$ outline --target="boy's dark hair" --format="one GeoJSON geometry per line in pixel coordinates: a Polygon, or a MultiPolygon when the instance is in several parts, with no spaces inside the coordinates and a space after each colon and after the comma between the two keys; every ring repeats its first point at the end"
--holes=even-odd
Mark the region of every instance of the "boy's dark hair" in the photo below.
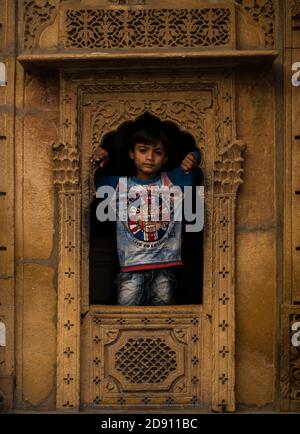
{"type": "Polygon", "coordinates": [[[134,133],[130,140],[129,144],[129,148],[133,151],[136,144],[138,143],[146,145],[154,145],[161,144],[165,150],[167,154],[169,153],[170,145],[169,141],[166,135],[159,129],[155,128],[156,129],[142,128],[144,129],[140,129],[134,133]]]}

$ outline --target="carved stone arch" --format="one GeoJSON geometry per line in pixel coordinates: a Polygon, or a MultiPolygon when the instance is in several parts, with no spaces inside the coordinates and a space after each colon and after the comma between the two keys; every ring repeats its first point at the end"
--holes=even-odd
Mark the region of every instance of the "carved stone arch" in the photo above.
{"type": "MultiPolygon", "coordinates": [[[[235,210],[238,186],[242,183],[242,155],[245,145],[236,139],[233,85],[233,76],[226,71],[214,73],[193,72],[174,75],[161,71],[139,77],[132,72],[122,78],[103,75],[88,82],[85,78],[66,74],[61,77],[61,144],[54,146],[54,181],[58,188],[60,224],[59,231],[58,322],[57,409],[73,411],[78,409],[80,401],[80,311],[84,316],[84,334],[88,340],[82,354],[89,382],[82,392],[85,405],[94,406],[146,405],[150,402],[156,405],[198,405],[203,401],[209,402],[214,411],[233,411],[235,407],[235,313],[235,210]],[[117,129],[124,121],[133,120],[149,109],[156,117],[174,122],[183,130],[199,138],[207,175],[206,200],[208,211],[205,235],[204,284],[205,292],[203,305],[188,309],[177,306],[166,311],[110,307],[92,308],[86,300],[84,293],[89,278],[82,265],[88,256],[88,236],[80,218],[90,199],[88,183],[90,168],[89,156],[105,133],[117,129]],[[116,348],[126,348],[130,338],[149,329],[149,348],[163,348],[177,353],[181,347],[185,365],[182,381],[183,387],[175,386],[160,377],[157,390],[147,386],[137,394],[133,377],[125,383],[118,374],[118,388],[112,385],[116,348]],[[214,125],[207,137],[206,116],[214,125]],[[107,342],[107,335],[115,336],[113,341],[107,342]],[[167,348],[155,343],[168,342],[167,348]],[[178,338],[181,334],[188,337],[183,340],[178,338]]],[[[182,377],[181,361],[173,378],[182,377]]],[[[142,355],[135,354],[137,364],[142,355]]]]}
{"type": "MultiPolygon", "coordinates": [[[[78,90],[78,100],[82,99],[82,95],[86,95],[84,105],[88,107],[92,104],[88,96],[97,93],[118,92],[118,90],[131,92],[125,97],[118,100],[118,105],[100,98],[91,110],[91,128],[93,133],[91,137],[92,148],[91,152],[97,148],[107,133],[118,130],[125,122],[134,122],[146,112],[158,118],[163,122],[169,121],[176,125],[181,132],[192,136],[196,143],[202,155],[205,156],[205,133],[204,122],[206,110],[212,108],[212,97],[216,102],[215,112],[219,112],[223,102],[218,87],[213,83],[206,85],[205,81],[201,81],[201,73],[197,84],[203,93],[200,99],[195,97],[187,101],[167,99],[161,100],[150,96],[137,100],[131,97],[132,92],[161,92],[174,88],[170,81],[159,83],[132,83],[128,83],[109,85],[103,84],[79,85],[78,90]]],[[[216,135],[217,147],[219,150],[223,142],[225,147],[232,141],[232,109],[228,107],[223,121],[216,115],[216,135]]],[[[206,187],[210,191],[212,187],[212,178],[208,175],[203,158],[200,166],[204,176],[206,187]]],[[[175,82],[179,90],[192,92],[193,88],[191,83],[175,82]]],[[[229,81],[224,89],[224,99],[230,104],[232,99],[229,81]]]]}
{"type": "MultiPolygon", "coordinates": [[[[162,102],[146,100],[136,103],[135,101],[121,100],[118,106],[113,108],[109,115],[110,123],[110,127],[109,131],[114,131],[120,128],[126,122],[134,122],[146,112],[158,118],[162,121],[171,121],[184,133],[191,134],[199,145],[200,150],[204,148],[204,134],[203,127],[198,124],[199,116],[204,114],[205,108],[201,107],[199,101],[190,101],[189,106],[185,104],[184,110],[190,109],[190,117],[182,117],[182,115],[183,107],[178,106],[178,101],[174,101],[172,106],[168,100],[162,102]]],[[[93,114],[95,118],[93,128],[93,150],[102,142],[105,129],[107,125],[105,118],[110,105],[106,105],[104,111],[97,107],[93,114]]]]}
{"type": "MultiPolygon", "coordinates": [[[[128,123],[132,122],[133,123],[137,122],[141,118],[145,115],[149,115],[162,122],[170,122],[174,124],[178,129],[181,133],[190,135],[194,139],[195,143],[199,138],[195,137],[194,132],[187,129],[187,124],[179,121],[178,119],[168,118],[165,112],[159,114],[152,110],[145,107],[145,110],[140,112],[139,114],[132,118],[125,121],[124,120],[116,127],[104,135],[101,133],[100,138],[96,137],[93,141],[93,149],[102,144],[106,136],[119,130],[128,123]]],[[[99,130],[101,126],[97,126],[97,130],[99,130]]],[[[204,133],[201,138],[204,139],[204,133]]]]}
{"type": "MultiPolygon", "coordinates": [[[[140,109],[141,109],[140,113],[130,113],[126,112],[126,115],[128,115],[128,119],[124,121],[124,112],[121,120],[118,116],[119,123],[113,123],[110,130],[103,134],[104,121],[103,124],[96,115],[93,121],[93,128],[92,147],[93,151],[98,147],[103,145],[105,139],[108,135],[113,134],[120,130],[126,124],[138,122],[144,115],[148,114],[156,119],[161,122],[169,122],[176,126],[176,127],[180,133],[188,135],[192,137],[195,143],[201,143],[205,138],[203,130],[199,131],[199,134],[195,135],[195,131],[188,130],[188,125],[183,122],[179,122],[179,120],[174,118],[169,118],[166,112],[162,112],[158,113],[152,110],[147,108],[147,102],[142,112],[143,108],[141,105],[140,109]]],[[[93,187],[94,178],[95,172],[97,168],[91,166],[90,177],[90,182],[91,196],[94,196],[95,191],[93,187]]],[[[202,158],[199,166],[203,172],[203,163],[202,158]]],[[[198,147],[199,151],[202,157],[203,149],[203,145],[202,148],[198,147]]],[[[103,115],[102,111],[99,109],[99,114],[103,115]]]]}

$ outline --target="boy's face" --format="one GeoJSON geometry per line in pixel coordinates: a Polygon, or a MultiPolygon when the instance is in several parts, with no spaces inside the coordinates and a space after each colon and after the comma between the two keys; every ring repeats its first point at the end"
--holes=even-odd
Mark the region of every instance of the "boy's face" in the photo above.
{"type": "Polygon", "coordinates": [[[136,143],[134,149],[134,151],[130,150],[130,156],[134,161],[136,168],[136,177],[143,179],[151,179],[157,174],[168,159],[168,156],[164,147],[160,143],[151,145],[145,145],[140,143],[136,143]]]}

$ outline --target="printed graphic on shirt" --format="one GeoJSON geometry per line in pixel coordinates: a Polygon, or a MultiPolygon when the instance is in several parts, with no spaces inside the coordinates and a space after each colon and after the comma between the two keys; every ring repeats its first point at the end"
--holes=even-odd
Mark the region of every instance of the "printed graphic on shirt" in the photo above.
{"type": "MultiPolygon", "coordinates": [[[[136,240],[140,241],[139,245],[142,247],[143,243],[156,242],[159,244],[167,234],[170,227],[170,223],[174,206],[172,199],[168,201],[164,200],[163,195],[154,193],[153,189],[147,189],[147,195],[144,200],[140,197],[132,203],[128,202],[128,227],[131,233],[135,238],[136,240]],[[163,220],[164,215],[167,219],[163,220]]],[[[155,248],[155,243],[151,245],[155,248]]]]}
{"type": "Polygon", "coordinates": [[[181,265],[181,221],[176,221],[171,217],[175,212],[175,201],[169,193],[169,190],[172,184],[166,174],[163,172],[158,180],[148,185],[137,185],[131,178],[127,179],[120,179],[118,187],[118,201],[123,203],[119,212],[123,215],[125,211],[124,204],[127,204],[126,219],[117,219],[117,238],[119,261],[121,267],[121,271],[130,271],[139,269],[154,268],[164,266],[172,266],[181,265]]]}

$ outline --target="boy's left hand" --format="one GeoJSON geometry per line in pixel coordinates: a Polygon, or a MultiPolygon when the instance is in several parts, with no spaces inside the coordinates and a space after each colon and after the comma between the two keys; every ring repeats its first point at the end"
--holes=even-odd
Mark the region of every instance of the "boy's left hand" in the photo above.
{"type": "Polygon", "coordinates": [[[187,174],[191,171],[197,168],[199,163],[198,161],[192,152],[189,152],[183,160],[181,164],[181,166],[185,173],[187,174]]]}

